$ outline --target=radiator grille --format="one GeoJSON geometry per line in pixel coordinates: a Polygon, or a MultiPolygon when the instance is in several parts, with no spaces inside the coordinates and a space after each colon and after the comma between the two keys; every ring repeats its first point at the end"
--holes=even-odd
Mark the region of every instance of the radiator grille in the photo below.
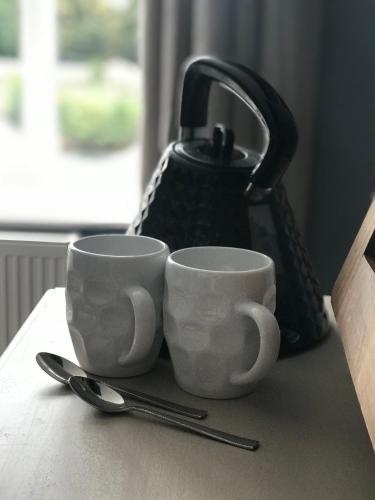
{"type": "Polygon", "coordinates": [[[30,242],[0,241],[0,355],[8,344],[42,296],[46,290],[59,286],[65,286],[66,280],[66,261],[67,243],[50,243],[30,242]]]}

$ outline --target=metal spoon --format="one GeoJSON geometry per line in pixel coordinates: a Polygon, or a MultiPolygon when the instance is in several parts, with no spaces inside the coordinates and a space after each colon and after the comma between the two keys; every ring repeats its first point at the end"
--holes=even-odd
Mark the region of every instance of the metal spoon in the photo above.
{"type": "MultiPolygon", "coordinates": [[[[39,366],[49,375],[56,380],[67,385],[70,378],[75,375],[82,377],[93,377],[87,374],[84,370],[72,362],[58,355],[45,352],[41,352],[36,355],[36,360],[39,366]]],[[[125,397],[141,401],[148,404],[188,417],[198,419],[204,419],[207,415],[207,411],[196,409],[184,406],[138,391],[128,388],[123,388],[115,387],[110,384],[106,383],[107,387],[112,387],[125,397]]]]}
{"type": "Polygon", "coordinates": [[[124,394],[119,392],[113,388],[102,382],[88,378],[77,376],[72,376],[69,380],[69,384],[74,393],[87,403],[102,411],[109,413],[117,413],[136,412],[149,415],[165,423],[169,423],[184,429],[230,445],[254,451],[260,446],[258,441],[233,435],[182,419],[169,414],[162,411],[145,406],[132,401],[128,401],[124,398],[124,394]]]}

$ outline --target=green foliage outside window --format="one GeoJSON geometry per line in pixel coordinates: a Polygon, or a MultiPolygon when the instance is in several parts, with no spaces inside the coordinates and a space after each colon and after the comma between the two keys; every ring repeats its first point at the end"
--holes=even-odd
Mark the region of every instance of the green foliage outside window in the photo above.
{"type": "MultiPolygon", "coordinates": [[[[104,0],[56,0],[58,4],[58,46],[60,60],[90,63],[91,77],[86,81],[65,83],[59,92],[58,101],[60,128],[63,146],[68,149],[82,150],[87,152],[118,149],[126,146],[136,138],[140,113],[140,98],[138,90],[127,85],[104,81],[104,60],[119,58],[136,61],[137,57],[137,0],[128,0],[123,8],[111,7],[111,2],[104,0]]],[[[18,57],[19,23],[20,19],[19,0],[0,0],[0,57],[18,57]]],[[[0,82],[0,113],[16,126],[20,124],[21,116],[22,86],[19,75],[13,75],[0,82]]]]}
{"type": "Polygon", "coordinates": [[[92,83],[80,86],[68,86],[63,89],[59,97],[59,103],[60,125],[62,137],[65,148],[87,151],[96,151],[113,150],[125,147],[135,139],[139,115],[139,97],[134,95],[131,89],[126,90],[122,87],[110,86],[99,83],[92,83]]]}
{"type": "Polygon", "coordinates": [[[18,0],[0,0],[0,57],[17,57],[18,45],[19,13],[18,0]]]}
{"type": "MultiPolygon", "coordinates": [[[[129,0],[127,7],[121,10],[112,7],[104,0],[58,0],[58,42],[60,58],[64,60],[86,61],[91,59],[124,58],[129,60],[136,61],[137,51],[136,29],[137,25],[137,0],[129,0]]],[[[18,50],[19,9],[18,0],[0,0],[0,57],[16,57],[18,50]]]]}
{"type": "MultiPolygon", "coordinates": [[[[80,83],[74,82],[65,84],[60,91],[58,97],[59,120],[62,141],[64,149],[77,150],[88,153],[119,149],[125,147],[136,139],[140,114],[140,99],[137,89],[129,86],[105,82],[97,75],[89,81],[80,83]]],[[[15,74],[0,86],[0,114],[4,114],[8,120],[16,126],[20,124],[22,87],[20,77],[15,74]]]]}
{"type": "Polygon", "coordinates": [[[137,5],[136,0],[130,0],[126,9],[120,10],[110,8],[105,0],[60,0],[59,27],[59,48],[62,59],[69,60],[85,60],[93,58],[123,58],[136,61],[136,39],[137,5]]]}

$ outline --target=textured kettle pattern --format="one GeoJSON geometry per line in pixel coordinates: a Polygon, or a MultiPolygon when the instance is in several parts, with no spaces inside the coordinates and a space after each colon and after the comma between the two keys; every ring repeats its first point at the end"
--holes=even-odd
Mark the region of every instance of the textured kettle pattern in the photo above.
{"type": "Polygon", "coordinates": [[[283,355],[305,349],[313,345],[327,334],[329,327],[318,282],[296,225],[293,213],[288,201],[284,186],[280,182],[263,204],[244,206],[245,199],[238,205],[238,192],[234,191],[232,196],[222,194],[227,188],[226,179],[213,190],[214,183],[211,176],[199,174],[193,169],[177,168],[173,159],[163,157],[146,191],[143,207],[131,229],[136,234],[141,234],[161,239],[166,242],[172,251],[191,246],[218,245],[247,248],[262,252],[268,255],[275,261],[277,286],[276,314],[281,330],[281,354],[283,355]],[[231,203],[231,198],[237,198],[236,203],[231,203]],[[204,205],[197,201],[204,198],[204,205]],[[220,219],[216,216],[220,212],[220,219]]]}

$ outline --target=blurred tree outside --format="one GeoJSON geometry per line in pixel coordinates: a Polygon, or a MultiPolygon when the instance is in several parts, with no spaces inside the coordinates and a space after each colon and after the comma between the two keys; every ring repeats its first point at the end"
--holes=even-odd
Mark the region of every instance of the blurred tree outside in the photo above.
{"type": "Polygon", "coordinates": [[[19,33],[18,35],[19,23],[19,4],[18,0],[0,0],[0,57],[16,57],[18,52],[18,41],[19,33]]]}
{"type": "MultiPolygon", "coordinates": [[[[59,79],[58,100],[59,121],[62,144],[65,149],[73,149],[82,152],[92,152],[122,149],[136,139],[141,105],[139,87],[126,76],[130,70],[134,76],[135,67],[133,63],[128,70],[125,61],[137,62],[137,0],[58,0],[58,51],[59,55],[58,72],[59,79]],[[106,78],[106,63],[116,59],[122,69],[120,81],[106,78]],[[79,77],[69,69],[71,61],[78,69],[79,77]]],[[[19,13],[18,0],[0,0],[0,65],[2,57],[16,58],[18,51],[18,35],[19,13]]],[[[0,111],[11,125],[19,126],[21,118],[22,82],[18,69],[0,81],[0,111]]]]}
{"type": "Polygon", "coordinates": [[[62,60],[79,61],[94,59],[122,58],[136,62],[137,58],[137,42],[136,38],[137,18],[137,0],[122,1],[126,8],[121,9],[114,7],[111,1],[101,0],[59,0],[59,52],[62,60]]]}
{"type": "MultiPolygon", "coordinates": [[[[58,0],[59,21],[59,34],[58,39],[59,53],[62,60],[83,61],[94,59],[122,58],[137,62],[137,42],[136,38],[137,20],[137,0],[121,1],[125,8],[116,8],[112,0],[58,0]]],[[[0,57],[16,57],[18,52],[19,6],[18,0],[0,0],[0,57]]]]}
{"type": "MultiPolygon", "coordinates": [[[[61,136],[63,148],[89,153],[120,149],[127,146],[136,139],[140,113],[140,97],[137,89],[129,85],[107,82],[102,77],[97,65],[92,65],[91,70],[91,78],[86,81],[65,83],[60,89],[58,95],[58,104],[61,136]]],[[[21,119],[21,104],[22,82],[19,75],[13,74],[0,87],[0,111],[14,126],[19,126],[21,119]]]]}

